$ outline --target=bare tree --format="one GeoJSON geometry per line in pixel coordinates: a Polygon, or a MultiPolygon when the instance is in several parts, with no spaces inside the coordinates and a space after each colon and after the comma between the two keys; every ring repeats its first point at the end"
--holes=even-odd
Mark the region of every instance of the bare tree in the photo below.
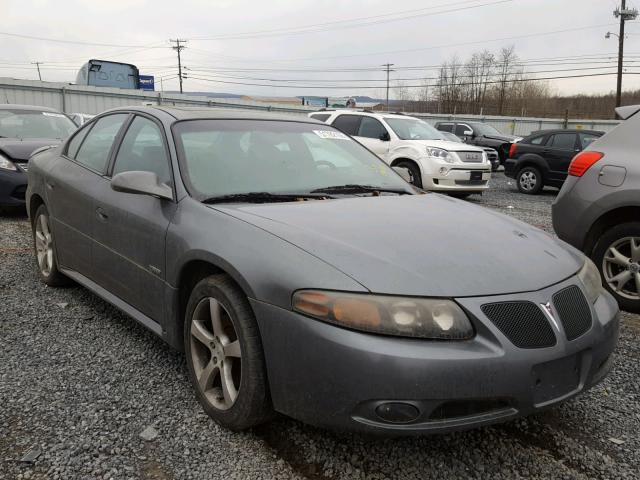
{"type": "Polygon", "coordinates": [[[497,79],[498,85],[496,90],[497,96],[498,114],[503,116],[505,104],[510,84],[513,84],[513,78],[518,74],[517,67],[518,57],[515,52],[515,47],[513,46],[502,48],[498,56],[497,69],[497,79]]]}

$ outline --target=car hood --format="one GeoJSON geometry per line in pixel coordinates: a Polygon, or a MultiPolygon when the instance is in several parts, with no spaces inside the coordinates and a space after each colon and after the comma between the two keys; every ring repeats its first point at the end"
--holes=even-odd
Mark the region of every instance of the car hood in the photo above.
{"type": "Polygon", "coordinates": [[[466,152],[473,151],[482,152],[482,148],[475,146],[470,145],[463,143],[455,142],[444,140],[408,140],[404,142],[408,142],[412,145],[424,145],[426,149],[426,147],[435,147],[444,149],[448,151],[459,152],[466,152]]]}
{"type": "Polygon", "coordinates": [[[57,139],[27,139],[5,138],[0,138],[0,152],[2,152],[8,156],[13,160],[20,162],[26,162],[35,150],[45,146],[61,144],[61,140],[57,139]]]}
{"type": "MultiPolygon", "coordinates": [[[[563,280],[576,273],[584,265],[581,253],[542,231],[499,213],[439,194],[404,196],[359,197],[334,200],[269,204],[215,205],[211,207],[263,229],[323,260],[354,279],[372,292],[400,295],[458,297],[502,294],[538,290],[563,280]]],[[[313,287],[313,277],[310,271],[309,284],[298,288],[313,287]]]]}

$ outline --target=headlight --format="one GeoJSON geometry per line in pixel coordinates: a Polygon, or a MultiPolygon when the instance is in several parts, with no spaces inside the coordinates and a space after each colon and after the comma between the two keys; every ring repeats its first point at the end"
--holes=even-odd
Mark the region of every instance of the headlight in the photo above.
{"type": "Polygon", "coordinates": [[[431,157],[436,158],[440,160],[443,160],[449,163],[455,163],[455,158],[448,151],[440,148],[432,147],[427,147],[427,154],[431,157]]]}
{"type": "Polygon", "coordinates": [[[443,299],[409,298],[310,290],[302,290],[295,293],[292,300],[294,310],[305,315],[334,324],[363,331],[398,336],[431,339],[454,340],[464,340],[472,338],[474,334],[473,327],[463,310],[451,300],[443,299]]]}
{"type": "Polygon", "coordinates": [[[602,283],[600,274],[595,264],[587,257],[583,266],[578,275],[578,277],[584,286],[587,297],[590,302],[594,303],[603,291],[602,283]]]}
{"type": "Polygon", "coordinates": [[[17,168],[14,163],[2,155],[0,153],[0,169],[15,171],[17,171],[17,168]]]}

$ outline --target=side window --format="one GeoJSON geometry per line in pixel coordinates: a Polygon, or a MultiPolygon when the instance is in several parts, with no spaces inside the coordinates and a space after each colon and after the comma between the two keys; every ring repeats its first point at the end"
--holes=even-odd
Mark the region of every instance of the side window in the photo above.
{"type": "Polygon", "coordinates": [[[136,116],[124,136],[116,157],[112,175],[128,171],[146,171],[155,173],[161,182],[171,184],[169,161],[165,148],[164,139],[160,129],[155,122],[140,116],[136,116]]]}
{"type": "Polygon", "coordinates": [[[438,124],[436,128],[441,131],[450,132],[448,133],[453,133],[454,128],[453,124],[438,124]]]}
{"type": "Polygon", "coordinates": [[[363,116],[361,122],[359,130],[357,136],[376,139],[380,139],[381,136],[388,133],[385,127],[381,123],[381,122],[374,118],[363,116]]]}
{"type": "Polygon", "coordinates": [[[68,144],[66,154],[70,158],[75,159],[76,155],[81,144],[83,140],[89,131],[92,125],[88,125],[83,128],[76,132],[76,133],[71,139],[68,144]]]}
{"type": "Polygon", "coordinates": [[[541,145],[545,137],[543,134],[542,136],[538,136],[531,139],[530,139],[528,143],[534,145],[541,145]]]}
{"type": "Polygon", "coordinates": [[[471,127],[465,124],[457,124],[455,128],[455,134],[460,137],[465,137],[464,132],[468,131],[472,131],[471,127]]]}
{"type": "Polygon", "coordinates": [[[355,115],[340,115],[334,120],[332,125],[343,132],[349,135],[356,136],[358,132],[361,120],[362,117],[355,115]]]}
{"type": "Polygon", "coordinates": [[[75,158],[76,161],[98,172],[104,172],[114,140],[124,122],[127,118],[129,114],[115,114],[100,118],[87,135],[78,152],[75,158]]]}
{"type": "Polygon", "coordinates": [[[569,150],[574,150],[575,148],[576,135],[573,133],[558,133],[549,137],[549,139],[547,142],[547,146],[558,149],[569,150]]]}
{"type": "Polygon", "coordinates": [[[330,114],[323,113],[321,114],[314,114],[310,115],[311,118],[324,122],[330,117],[330,114]]]}
{"type": "Polygon", "coordinates": [[[589,145],[601,137],[592,134],[584,133],[580,133],[579,136],[581,149],[586,149],[589,145]]]}

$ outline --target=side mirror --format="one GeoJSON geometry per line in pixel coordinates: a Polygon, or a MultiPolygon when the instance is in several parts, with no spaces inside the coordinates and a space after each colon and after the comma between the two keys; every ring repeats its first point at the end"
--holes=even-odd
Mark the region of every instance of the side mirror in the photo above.
{"type": "Polygon", "coordinates": [[[412,183],[413,181],[413,177],[410,170],[404,167],[398,167],[392,167],[392,169],[398,174],[408,183],[412,183]]]}
{"type": "Polygon", "coordinates": [[[159,178],[155,173],[146,171],[129,171],[116,174],[111,181],[111,188],[115,191],[134,194],[148,195],[164,199],[173,200],[173,192],[172,188],[165,184],[160,182],[159,178]]]}
{"type": "Polygon", "coordinates": [[[471,130],[466,130],[463,132],[463,136],[469,137],[473,137],[474,135],[473,131],[471,130]]]}
{"type": "Polygon", "coordinates": [[[382,141],[390,141],[391,139],[390,135],[389,133],[385,131],[384,133],[380,134],[379,139],[382,141]]]}

